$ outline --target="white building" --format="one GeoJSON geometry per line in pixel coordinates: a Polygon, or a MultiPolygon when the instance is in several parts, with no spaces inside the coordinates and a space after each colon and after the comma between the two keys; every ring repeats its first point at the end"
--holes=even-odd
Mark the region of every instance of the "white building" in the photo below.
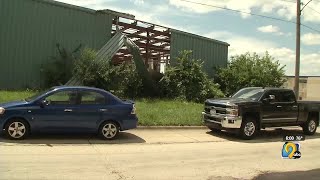
{"type": "MultiPolygon", "coordinates": [[[[300,76],[299,91],[299,99],[304,100],[319,100],[320,102],[320,76],[300,76]]],[[[288,82],[284,83],[284,87],[292,89],[294,89],[294,81],[295,77],[293,76],[287,76],[287,81],[288,82]]]]}

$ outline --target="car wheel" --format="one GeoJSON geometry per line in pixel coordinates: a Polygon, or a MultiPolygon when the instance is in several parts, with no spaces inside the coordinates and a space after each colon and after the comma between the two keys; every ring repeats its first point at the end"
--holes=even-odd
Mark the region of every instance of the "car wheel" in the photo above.
{"type": "Polygon", "coordinates": [[[26,138],[29,134],[30,129],[28,124],[25,120],[17,119],[12,119],[7,122],[5,126],[5,135],[10,139],[16,140],[20,140],[26,138]]]}
{"type": "Polygon", "coordinates": [[[313,118],[310,119],[304,124],[302,128],[303,128],[304,134],[309,135],[314,135],[317,129],[317,124],[318,124],[316,120],[313,118]]]}
{"type": "Polygon", "coordinates": [[[99,131],[100,136],[104,139],[106,139],[111,140],[116,138],[119,133],[119,126],[115,123],[111,121],[109,121],[104,123],[103,123],[100,128],[99,131]]]}
{"type": "Polygon", "coordinates": [[[241,138],[247,140],[252,139],[256,136],[258,129],[256,121],[252,118],[247,118],[247,119],[243,121],[240,129],[239,134],[241,138]]]}

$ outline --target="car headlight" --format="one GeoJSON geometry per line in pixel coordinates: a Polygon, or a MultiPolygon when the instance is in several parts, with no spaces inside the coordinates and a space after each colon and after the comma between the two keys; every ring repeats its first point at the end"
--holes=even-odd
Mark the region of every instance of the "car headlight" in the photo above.
{"type": "Polygon", "coordinates": [[[238,106],[236,105],[232,105],[231,107],[227,109],[227,114],[235,116],[238,116],[239,112],[238,114],[238,106]]]}
{"type": "Polygon", "coordinates": [[[3,107],[0,107],[0,115],[3,114],[4,114],[5,110],[3,107]]]}

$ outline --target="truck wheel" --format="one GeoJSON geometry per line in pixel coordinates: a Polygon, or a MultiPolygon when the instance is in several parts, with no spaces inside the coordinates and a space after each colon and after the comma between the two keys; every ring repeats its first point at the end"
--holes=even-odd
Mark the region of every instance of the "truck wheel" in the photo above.
{"type": "Polygon", "coordinates": [[[252,139],[256,136],[258,129],[256,121],[252,118],[246,118],[242,123],[240,128],[239,135],[242,139],[248,140],[252,139]]]}
{"type": "Polygon", "coordinates": [[[317,124],[318,124],[316,120],[313,118],[310,119],[304,124],[302,128],[303,128],[304,134],[309,135],[314,135],[317,129],[317,124]]]}

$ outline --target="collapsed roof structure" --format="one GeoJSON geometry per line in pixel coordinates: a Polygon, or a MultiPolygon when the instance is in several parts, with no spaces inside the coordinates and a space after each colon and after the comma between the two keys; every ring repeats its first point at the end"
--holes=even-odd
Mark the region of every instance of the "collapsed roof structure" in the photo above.
{"type": "MultiPolygon", "coordinates": [[[[203,67],[206,73],[211,77],[214,73],[214,67],[218,66],[223,67],[227,65],[228,53],[228,43],[213,39],[208,38],[156,24],[136,19],[134,15],[114,11],[106,9],[102,10],[95,10],[50,0],[27,0],[21,1],[3,0],[0,9],[0,17],[11,17],[2,19],[3,32],[0,35],[0,51],[3,61],[0,61],[0,88],[11,89],[17,89],[27,87],[34,88],[41,87],[43,80],[41,76],[41,66],[50,60],[50,57],[55,57],[59,56],[56,45],[59,44],[68,51],[72,51],[77,47],[88,47],[97,50],[101,49],[116,33],[117,28],[138,46],[144,63],[147,68],[160,72],[162,67],[168,64],[173,65],[180,51],[185,50],[193,50],[192,58],[197,59],[201,59],[204,63],[203,67]]],[[[132,61],[132,55],[124,45],[111,58],[115,64],[123,62],[132,61]]]]}

